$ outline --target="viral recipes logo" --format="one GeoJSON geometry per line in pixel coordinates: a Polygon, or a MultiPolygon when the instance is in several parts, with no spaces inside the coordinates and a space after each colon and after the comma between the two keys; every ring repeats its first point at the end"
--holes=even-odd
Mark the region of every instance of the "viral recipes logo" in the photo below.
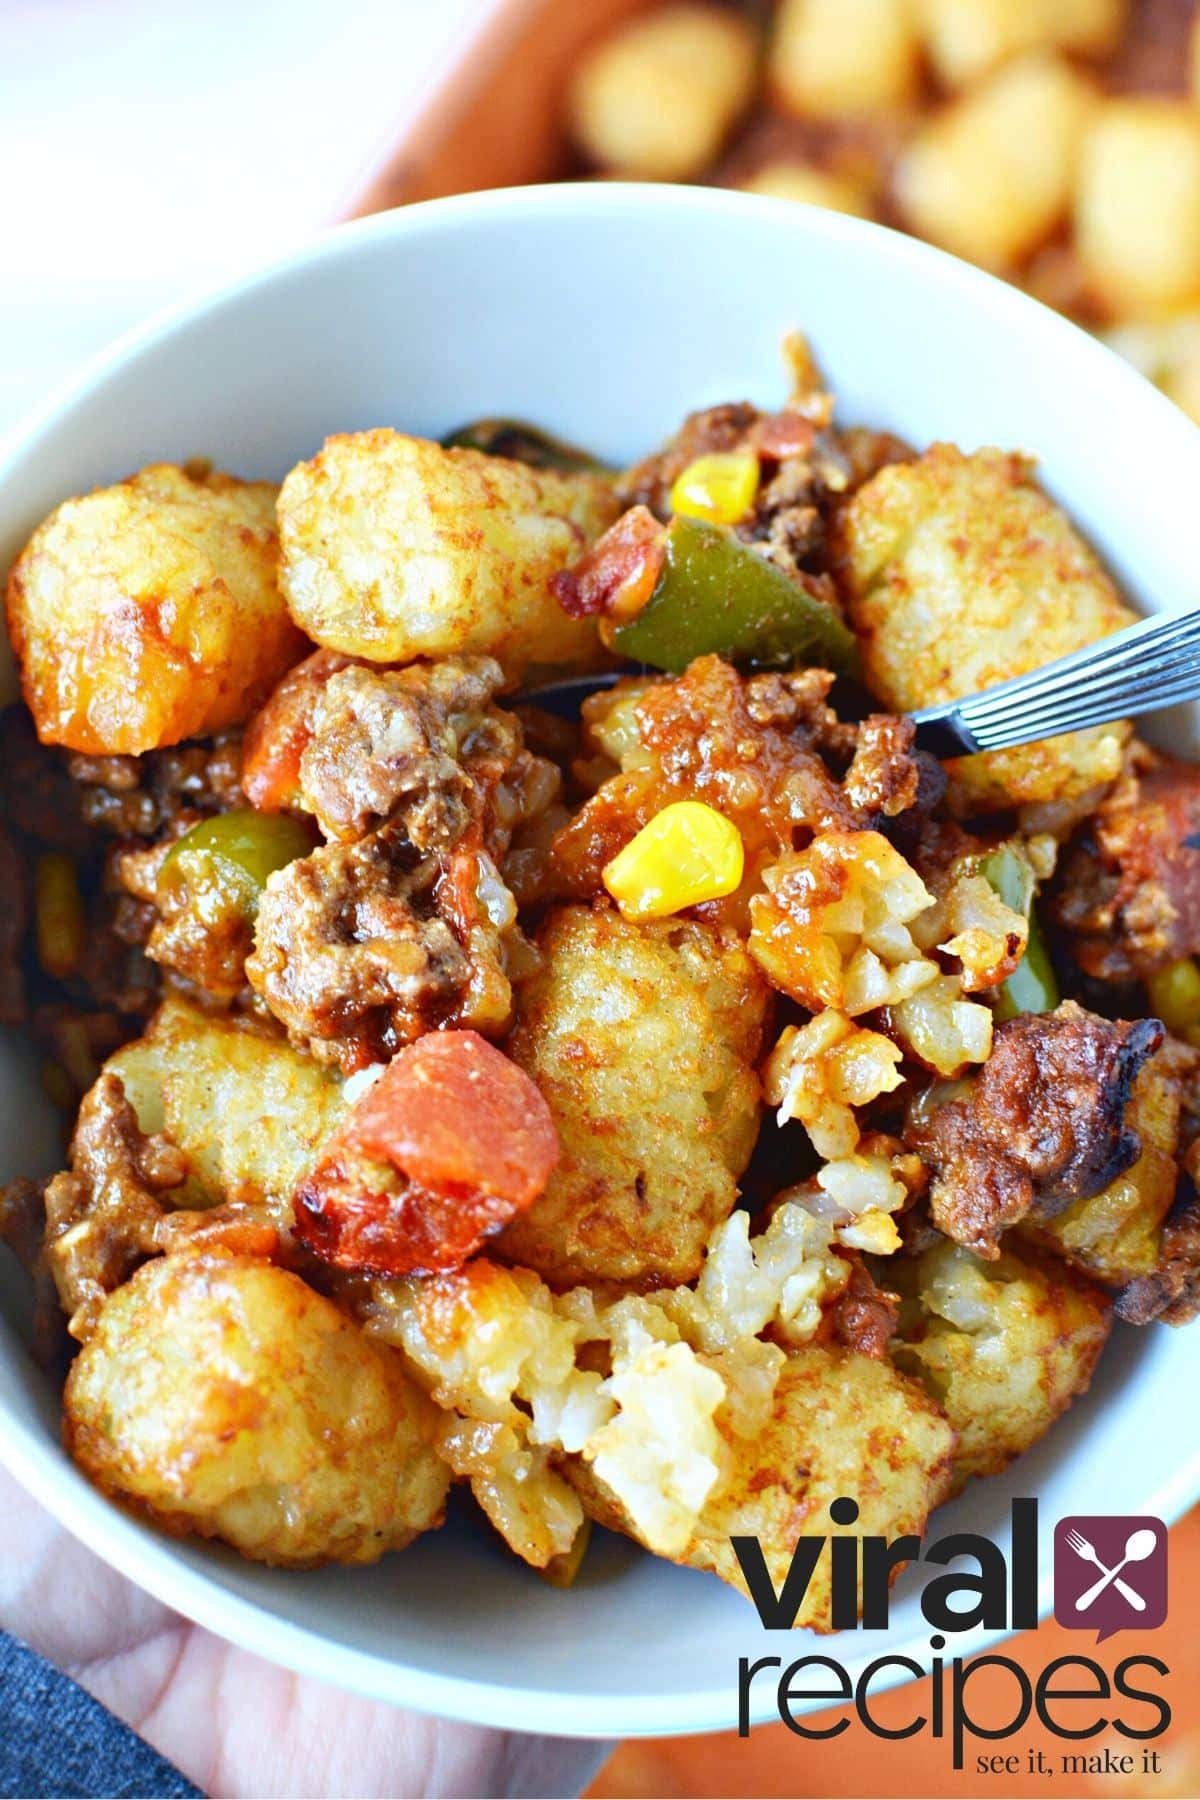
{"type": "Polygon", "coordinates": [[[1079,1516],[1064,1519],[1056,1525],[1054,1545],[1054,1616],[1057,1623],[1071,1629],[1098,1629],[1098,1642],[1125,1628],[1152,1629],[1164,1624],[1167,1614],[1167,1535],[1162,1521],[1150,1517],[1079,1516]]]}
{"type": "MultiPolygon", "coordinates": [[[[1010,1740],[1034,1718],[1054,1737],[1081,1744],[1106,1732],[1137,1743],[1159,1737],[1171,1724],[1171,1709],[1160,1689],[1170,1670],[1160,1658],[1142,1653],[1125,1656],[1111,1671],[1087,1654],[1056,1656],[1036,1674],[1004,1654],[943,1655],[952,1636],[972,1631],[1034,1630],[1038,1623],[1039,1557],[1037,1500],[1013,1501],[1009,1549],[978,1533],[953,1533],[928,1543],[913,1534],[893,1540],[851,1533],[860,1511],[854,1499],[842,1497],[830,1504],[831,1533],[798,1539],[781,1586],[776,1589],[759,1539],[745,1535],[731,1540],[751,1598],[767,1631],[790,1630],[808,1599],[827,1593],[829,1622],[838,1632],[888,1628],[892,1576],[902,1564],[917,1563],[925,1573],[919,1606],[931,1631],[928,1667],[909,1655],[882,1654],[853,1677],[836,1656],[807,1654],[785,1664],[783,1656],[738,1659],[738,1732],[750,1735],[751,1694],[770,1682],[781,1721],[803,1738],[832,1738],[848,1729],[852,1716],[874,1736],[899,1740],[924,1731],[950,1742],[954,1769],[963,1769],[968,1742],[1010,1740]],[[900,1726],[882,1723],[872,1709],[881,1688],[907,1677],[930,1678],[928,1709],[900,1726]],[[983,1670],[999,1671],[1008,1697],[1003,1717],[986,1716],[977,1699],[983,1670]],[[805,1722],[809,1708],[852,1708],[832,1723],[805,1722]]],[[[1060,1520],[1054,1535],[1054,1618],[1061,1627],[1094,1634],[1097,1645],[1123,1629],[1155,1629],[1167,1616],[1167,1532],[1156,1518],[1089,1515],[1060,1520]]],[[[1156,1771],[1158,1753],[1144,1749],[1115,1757],[1110,1748],[1090,1758],[1082,1749],[1063,1758],[1064,1773],[1156,1771]]],[[[1010,1754],[976,1755],[977,1773],[1015,1773],[1019,1759],[1010,1754]]],[[[1028,1754],[1030,1773],[1051,1774],[1041,1754],[1028,1754]]]]}

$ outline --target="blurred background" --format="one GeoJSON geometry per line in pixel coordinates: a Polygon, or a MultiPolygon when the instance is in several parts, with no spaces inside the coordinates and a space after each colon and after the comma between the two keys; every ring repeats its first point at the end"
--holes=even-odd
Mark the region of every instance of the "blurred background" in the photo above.
{"type": "MultiPolygon", "coordinates": [[[[1200,421],[1200,33],[1196,0],[444,0],[44,0],[0,1],[0,435],[113,336],[157,309],[291,248],[338,219],[451,192],[566,177],[712,182],[858,214],[919,235],[1012,281],[1104,336],[1200,421]]],[[[596,1782],[594,1795],[959,1795],[981,1792],[978,1776],[951,1774],[947,1750],[922,1738],[885,1744],[858,1730],[812,1745],[777,1726],[751,1737],[623,1745],[596,1782]]],[[[1175,1623],[1140,1646],[1119,1640],[1101,1658],[1144,1650],[1168,1661],[1175,1718],[1158,1776],[1093,1783],[1096,1794],[1200,1795],[1200,1643],[1179,1602],[1200,1584],[1200,1514],[1173,1536],[1175,1623]]],[[[1035,1668],[1078,1646],[1049,1625],[1011,1650],[1035,1668]]],[[[912,1717],[912,1696],[895,1695],[877,1707],[882,1720],[912,1717]]],[[[1043,1790],[1004,1778],[1006,1795],[1043,1790]]],[[[1013,1746],[1054,1745],[1031,1731],[1013,1746]]]]}
{"type": "Polygon", "coordinates": [[[208,0],[0,0],[0,161],[5,229],[0,236],[0,431],[93,349],[157,307],[300,242],[315,229],[358,212],[454,191],[569,176],[716,182],[877,218],[993,269],[1105,336],[1200,417],[1200,43],[1195,0],[437,0],[208,0]]]}

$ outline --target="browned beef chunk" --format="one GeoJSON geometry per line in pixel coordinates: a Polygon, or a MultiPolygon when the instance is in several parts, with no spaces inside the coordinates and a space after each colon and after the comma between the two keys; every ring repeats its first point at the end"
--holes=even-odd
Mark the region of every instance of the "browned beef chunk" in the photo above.
{"type": "Polygon", "coordinates": [[[832,1308],[833,1329],[837,1341],[848,1348],[878,1359],[884,1358],[897,1323],[899,1309],[897,1296],[878,1286],[860,1258],[853,1256],[849,1283],[832,1308]]]}
{"type": "Polygon", "coordinates": [[[163,1136],[145,1136],[118,1077],[103,1073],[83,1101],[71,1145],[71,1170],[54,1177],[45,1188],[45,1255],[73,1336],[85,1340],[94,1327],[106,1296],[125,1280],[137,1264],[158,1250],[158,1231],[163,1215],[159,1195],[183,1182],[187,1173],[186,1157],[163,1136]]]}
{"type": "Polygon", "coordinates": [[[494,1035],[508,1024],[512,996],[503,967],[500,939],[505,926],[489,919],[489,890],[506,894],[488,857],[459,849],[447,859],[420,856],[403,835],[386,828],[350,845],[329,844],[269,877],[256,923],[256,948],[245,969],[252,986],[294,1039],[321,1059],[350,1070],[390,1057],[400,1045],[441,1024],[467,1024],[494,1035]]]}
{"type": "Polygon", "coordinates": [[[300,800],[316,817],[327,837],[344,841],[360,837],[387,819],[400,816],[411,841],[419,850],[448,849],[461,837],[470,820],[475,787],[471,762],[511,762],[522,744],[518,723],[488,706],[503,684],[503,673],[492,657],[468,657],[392,671],[354,664],[337,672],[321,685],[311,714],[310,737],[300,759],[300,800]]]}
{"type": "Polygon", "coordinates": [[[82,816],[89,825],[119,837],[154,837],[176,826],[182,815],[190,819],[246,806],[240,783],[242,744],[239,732],[226,732],[208,742],[183,745],[142,755],[70,756],[66,767],[77,785],[82,816]]]}
{"type": "Polygon", "coordinates": [[[915,727],[910,719],[886,714],[873,714],[858,726],[853,759],[843,779],[843,791],[861,824],[868,829],[916,809],[924,816],[931,812],[945,793],[946,778],[939,762],[914,748],[915,727]]]}
{"type": "Polygon", "coordinates": [[[1185,1161],[1192,1181],[1162,1224],[1157,1267],[1150,1273],[1133,1279],[1115,1301],[1117,1316],[1140,1326],[1155,1319],[1174,1325],[1187,1323],[1200,1314],[1200,1199],[1194,1185],[1200,1174],[1200,1145],[1193,1145],[1185,1161]]]}
{"type": "Polygon", "coordinates": [[[990,1059],[959,1095],[916,1115],[906,1139],[932,1169],[930,1204],[934,1223],[947,1235],[987,1258],[997,1256],[999,1234],[1026,1216],[1051,1217],[1076,1200],[1098,1194],[1135,1161],[1141,1146],[1125,1115],[1136,1074],[1163,1041],[1163,1027],[1154,1019],[1120,1024],[1090,1014],[1069,1000],[1051,1014],[1022,1016],[998,1026],[990,1059]]]}
{"type": "Polygon", "coordinates": [[[1200,952],[1200,765],[1159,760],[1154,767],[1127,775],[1084,828],[1065,856],[1054,905],[1056,917],[1067,933],[1072,952],[1086,974],[1109,981],[1142,979],[1173,961],[1200,952]]]}

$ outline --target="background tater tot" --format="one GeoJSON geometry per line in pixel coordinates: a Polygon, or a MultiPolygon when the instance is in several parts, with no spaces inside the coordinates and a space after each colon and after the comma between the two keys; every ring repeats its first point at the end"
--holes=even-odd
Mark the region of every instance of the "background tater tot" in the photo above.
{"type": "Polygon", "coordinates": [[[846,175],[794,160],[781,160],[766,164],[742,184],[744,191],[816,206],[860,217],[869,217],[872,211],[870,195],[865,184],[846,175]]]}
{"type": "Polygon", "coordinates": [[[1012,56],[1036,47],[1056,46],[1085,55],[1102,55],[1115,45],[1126,21],[1128,0],[917,0],[917,11],[929,57],[940,79],[950,87],[966,86],[1012,56]]]}
{"type": "Polygon", "coordinates": [[[406,1375],[400,1355],[368,1339],[356,1324],[294,1274],[248,1257],[185,1253],[148,1262],[107,1300],[94,1334],[72,1366],[65,1393],[65,1434],[73,1457],[102,1490],[147,1512],[167,1531],[222,1538],[250,1559],[285,1566],[372,1562],[440,1521],[450,1474],[433,1449],[438,1412],[406,1375]]]}
{"type": "Polygon", "coordinates": [[[1085,270],[1112,315],[1122,317],[1162,313],[1200,298],[1200,114],[1186,103],[1154,98],[1129,98],[1107,102],[1095,115],[1081,145],[1075,212],[1076,239],[1085,270]]]}
{"type": "Polygon", "coordinates": [[[380,662],[400,662],[467,651],[495,654],[511,677],[533,663],[587,668],[604,659],[594,621],[568,618],[549,588],[550,577],[577,560],[618,511],[606,477],[545,470],[468,449],[452,449],[385,428],[331,437],[316,457],[290,471],[280,492],[281,582],[294,617],[315,641],[328,648],[380,662]]]}
{"type": "Polygon", "coordinates": [[[969,85],[1011,56],[1046,42],[1048,36],[1045,0],[916,0],[916,9],[930,61],[942,82],[953,88],[969,85]]]}
{"type": "Polygon", "coordinates": [[[276,487],[215,473],[203,477],[163,463],[150,466],[115,486],[63,503],[36,531],[9,575],[6,612],[25,697],[43,741],[90,753],[138,753],[224,728],[245,719],[303,650],[303,639],[290,619],[277,585],[276,487]]]}
{"type": "Polygon", "coordinates": [[[919,77],[919,46],[908,0],[781,0],[768,57],[768,77],[777,101],[791,111],[823,118],[852,117],[903,104],[914,95],[919,77]]]}
{"type": "Polygon", "coordinates": [[[1128,22],[1130,9],[1129,0],[1042,0],[1053,26],[1053,41],[1063,48],[1087,56],[1103,56],[1115,48],[1128,22]]]}
{"type": "Polygon", "coordinates": [[[1105,340],[1153,382],[1200,424],[1200,312],[1192,310],[1168,317],[1127,322],[1105,332],[1105,340]]]}
{"type": "Polygon", "coordinates": [[[1095,98],[1089,83],[1053,53],[1035,53],[1004,68],[972,93],[934,117],[918,134],[900,159],[895,178],[896,193],[907,223],[931,241],[985,266],[1001,271],[1021,261],[1050,235],[1069,208],[1080,147],[1095,98]]]}
{"type": "Polygon", "coordinates": [[[580,149],[603,171],[650,179],[687,180],[701,173],[722,147],[730,130],[752,97],[757,45],[749,19],[719,5],[683,3],[664,7],[632,21],[605,40],[584,59],[571,85],[567,106],[570,129],[580,149]]]}
{"type": "Polygon", "coordinates": [[[1165,376],[1163,383],[1164,391],[1195,421],[1200,425],[1200,341],[1189,346],[1178,358],[1165,376]]]}

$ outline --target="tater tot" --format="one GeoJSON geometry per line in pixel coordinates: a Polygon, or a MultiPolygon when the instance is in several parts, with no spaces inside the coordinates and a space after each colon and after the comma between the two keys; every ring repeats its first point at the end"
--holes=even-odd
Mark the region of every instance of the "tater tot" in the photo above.
{"type": "Polygon", "coordinates": [[[742,184],[744,191],[816,206],[860,217],[869,217],[872,211],[869,193],[865,184],[844,175],[795,160],[781,160],[766,164],[742,184]]]}
{"type": "Polygon", "coordinates": [[[907,102],[915,92],[919,75],[919,47],[908,0],[781,0],[768,57],[768,75],[773,94],[780,104],[793,112],[827,118],[858,116],[907,102]]]}
{"type": "MultiPolygon", "coordinates": [[[[915,1380],[897,1371],[888,1360],[815,1343],[789,1356],[779,1376],[767,1419],[751,1437],[734,1432],[727,1412],[716,1420],[727,1445],[723,1477],[704,1503],[689,1542],[670,1560],[711,1572],[746,1595],[749,1591],[731,1540],[739,1536],[758,1537],[774,1589],[782,1591],[798,1538],[830,1531],[829,1505],[840,1496],[853,1496],[859,1504],[858,1532],[894,1539],[908,1532],[921,1533],[928,1515],[949,1492],[954,1434],[941,1409],[915,1380]]],[[[623,1504],[588,1465],[574,1459],[565,1471],[579,1490],[586,1511],[601,1525],[641,1538],[623,1504]]],[[[820,1556],[794,1622],[822,1633],[833,1629],[829,1558],[820,1556]]]]}
{"type": "Polygon", "coordinates": [[[1118,325],[1104,334],[1106,342],[1156,384],[1196,422],[1200,424],[1200,311],[1193,310],[1161,317],[1131,321],[1118,325]]]}
{"type": "Polygon", "coordinates": [[[211,1253],[183,1253],[147,1263],[107,1300],[95,1332],[72,1366],[65,1392],[65,1436],[72,1456],[102,1491],[148,1514],[168,1532],[221,1538],[252,1560],[290,1567],[372,1562],[440,1522],[450,1474],[433,1449],[439,1414],[406,1375],[400,1355],[366,1337],[355,1323],[297,1276],[264,1261],[211,1253]]]}
{"type": "Polygon", "coordinates": [[[1145,97],[1109,100],[1095,115],[1081,145],[1075,209],[1076,242],[1086,271],[1100,298],[1114,317],[1161,314],[1200,298],[1200,114],[1185,102],[1145,97]]]}
{"type": "MultiPolygon", "coordinates": [[[[989,449],[968,456],[943,443],[908,463],[889,465],[862,487],[846,507],[842,522],[842,564],[851,621],[859,637],[866,680],[886,707],[900,712],[984,689],[1099,639],[1134,620],[1098,559],[1038,484],[1026,459],[989,449]]],[[[965,815],[1078,796],[1116,777],[1130,727],[1118,722],[1039,743],[964,759],[951,765],[951,803],[965,815]]]]}
{"type": "Polygon", "coordinates": [[[495,1240],[494,1254],[536,1271],[555,1287],[600,1278],[645,1287],[690,1280],[699,1273],[710,1231],[731,1212],[759,1124],[759,1084],[754,1072],[767,1000],[766,984],[739,941],[683,918],[636,927],[608,909],[565,907],[552,912],[537,939],[542,967],[519,988],[518,1018],[509,1053],[539,1085],[557,1124],[563,1154],[542,1195],[495,1240]]]}
{"type": "Polygon", "coordinates": [[[138,753],[230,726],[248,716],[303,651],[304,641],[288,614],[277,586],[276,487],[217,473],[199,477],[171,464],[147,467],[120,484],[62,503],[36,531],[8,576],[7,623],[21,672],[24,695],[43,741],[94,754],[138,753]]]}
{"type": "Polygon", "coordinates": [[[962,1247],[944,1240],[915,1260],[898,1256],[888,1264],[888,1277],[908,1296],[900,1316],[901,1344],[894,1349],[896,1363],[917,1376],[941,1405],[959,1437],[955,1457],[956,1483],[996,1473],[1042,1438],[1077,1396],[1086,1391],[1110,1330],[1111,1306],[1104,1292],[1066,1270],[1005,1251],[996,1261],[984,1262],[962,1247]]]}
{"type": "Polygon", "coordinates": [[[121,1047],[104,1066],[120,1078],[145,1132],[165,1131],[189,1159],[189,1203],[235,1202],[264,1208],[283,1229],[292,1224],[292,1196],[298,1181],[308,1172],[347,1110],[339,1077],[278,1036],[259,1030],[236,1015],[205,1011],[178,997],[168,997],[148,1026],[145,1036],[121,1047]]]}
{"type": "Polygon", "coordinates": [[[687,180],[701,174],[720,150],[730,130],[753,94],[757,39],[748,18],[724,7],[701,3],[681,3],[660,8],[623,26],[585,57],[571,83],[566,110],[574,140],[591,161],[604,171],[649,179],[687,180]]]}
{"type": "Polygon", "coordinates": [[[1042,0],[1052,24],[1054,43],[1067,50],[1085,56],[1102,57],[1116,48],[1128,23],[1130,8],[1129,0],[1042,0]]]}
{"type": "Polygon", "coordinates": [[[927,52],[940,81],[953,88],[967,86],[1016,54],[1038,47],[1059,47],[1084,55],[1102,56],[1114,47],[1119,39],[1128,13],[1128,0],[917,0],[917,12],[927,52]]]}
{"type": "Polygon", "coordinates": [[[1049,236],[1069,208],[1081,144],[1095,100],[1089,83],[1056,55],[1037,52],[1005,68],[972,93],[941,112],[923,127],[902,155],[895,176],[896,195],[909,226],[930,241],[986,267],[1002,271],[1021,261],[1049,236]]]}
{"type": "Polygon", "coordinates": [[[281,582],[293,615],[312,639],[327,648],[379,662],[404,662],[466,651],[491,653],[514,678],[531,663],[587,668],[604,658],[594,621],[568,618],[549,588],[550,577],[573,562],[617,515],[617,503],[605,476],[544,470],[469,449],[450,449],[383,428],[331,437],[316,457],[290,471],[280,492],[281,582]]]}

